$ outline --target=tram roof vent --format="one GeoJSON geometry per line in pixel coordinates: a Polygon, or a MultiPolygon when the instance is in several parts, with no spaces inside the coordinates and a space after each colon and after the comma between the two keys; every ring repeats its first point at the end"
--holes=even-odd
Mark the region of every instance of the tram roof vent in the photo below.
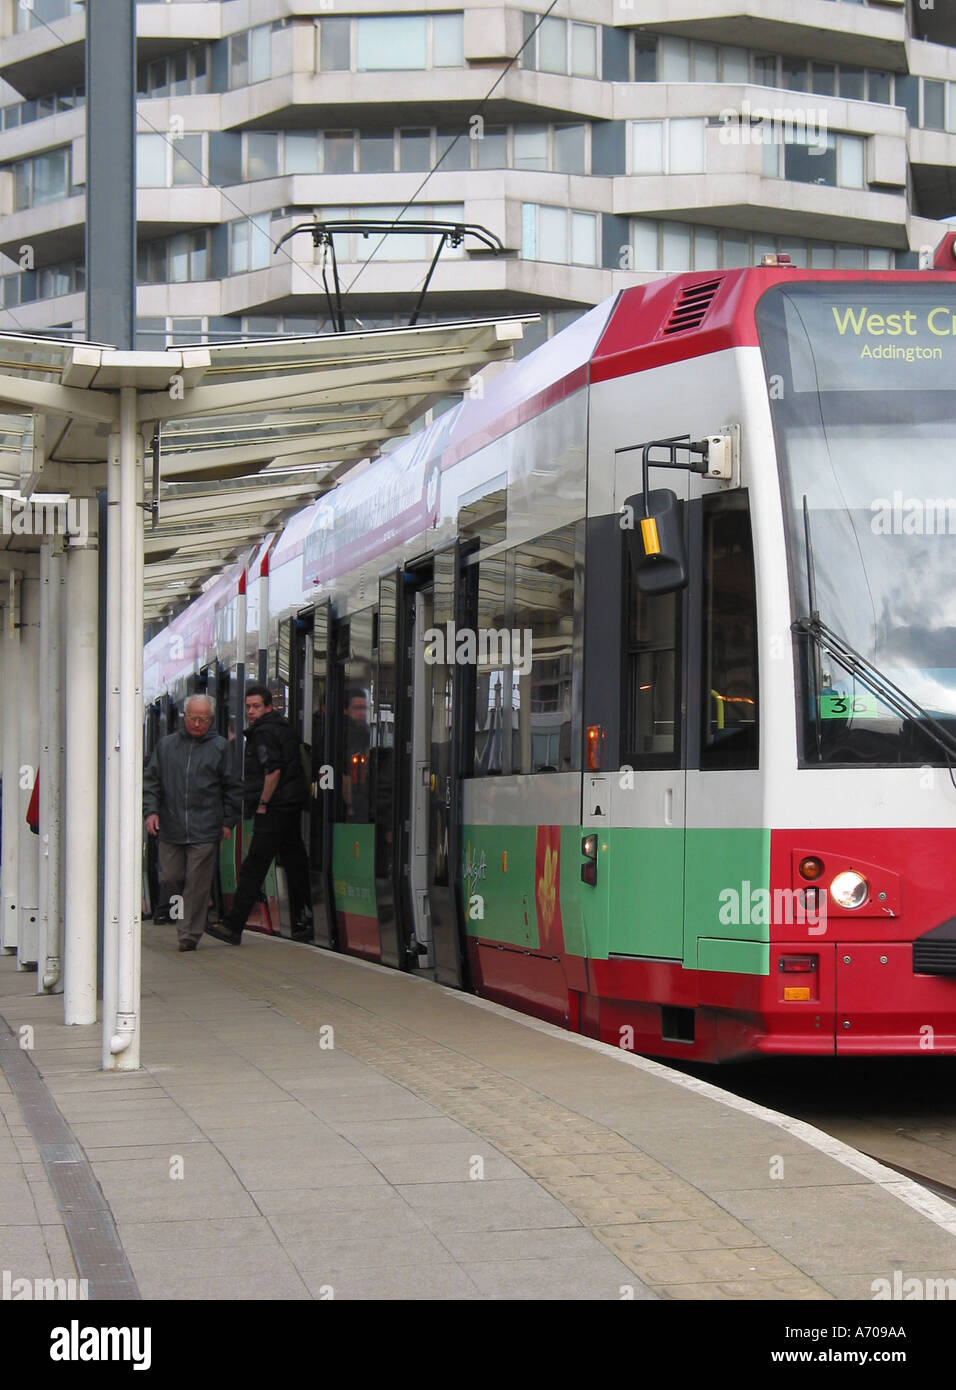
{"type": "Polygon", "coordinates": [[[721,284],[720,278],[684,287],[671,311],[662,331],[664,335],[693,330],[700,326],[721,284]]]}

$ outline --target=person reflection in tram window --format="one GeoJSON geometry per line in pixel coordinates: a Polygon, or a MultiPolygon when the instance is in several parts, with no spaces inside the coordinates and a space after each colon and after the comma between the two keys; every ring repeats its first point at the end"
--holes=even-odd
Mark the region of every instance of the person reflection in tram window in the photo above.
{"type": "Polygon", "coordinates": [[[345,804],[347,820],[366,823],[369,819],[370,732],[368,722],[368,694],[362,687],[351,687],[346,691],[345,750],[345,763],[343,783],[343,797],[345,804]]]}
{"type": "Polygon", "coordinates": [[[239,945],[246,920],[257,899],[272,860],[278,856],[287,873],[293,921],[293,939],[303,941],[312,938],[311,882],[308,856],[301,837],[301,813],[308,796],[298,737],[288,720],[274,710],[272,694],[266,686],[254,684],[246,688],[245,707],[248,726],[243,735],[247,740],[243,797],[245,814],[253,819],[253,836],[241,867],[233,903],[221,922],[207,928],[208,934],[231,945],[239,945]]]}

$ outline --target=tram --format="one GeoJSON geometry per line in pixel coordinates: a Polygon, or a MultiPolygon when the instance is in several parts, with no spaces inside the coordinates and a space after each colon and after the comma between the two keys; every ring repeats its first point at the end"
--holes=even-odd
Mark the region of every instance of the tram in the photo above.
{"type": "MultiPolygon", "coordinates": [[[[310,750],[314,777],[308,818],[317,944],[434,978],[638,1053],[716,1062],[763,1054],[956,1053],[956,477],[956,263],[949,235],[928,271],[804,271],[772,257],[758,267],[678,275],[620,292],[292,520],[278,538],[249,553],[145,648],[146,692],[154,725],[193,688],[219,695],[223,730],[241,728],[242,679],[264,674],[310,750]]],[[[281,928],[281,874],[262,903],[260,929],[281,928]]]]}

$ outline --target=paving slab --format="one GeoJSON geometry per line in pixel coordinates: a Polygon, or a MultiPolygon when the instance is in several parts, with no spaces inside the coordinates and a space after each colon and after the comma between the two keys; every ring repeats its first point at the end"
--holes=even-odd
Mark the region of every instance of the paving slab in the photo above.
{"type": "MultiPolygon", "coordinates": [[[[101,1074],[99,1028],[67,1029],[61,1023],[62,1000],[37,996],[7,958],[0,958],[0,1013],[14,1033],[27,1023],[35,1030],[31,1058],[113,1220],[140,1297],[170,1300],[618,1300],[815,1301],[872,1297],[873,1280],[894,1276],[945,1280],[956,1275],[956,1215],[948,1230],[903,1199],[913,1186],[895,1175],[839,1158],[839,1146],[815,1146],[770,1118],[652,1064],[423,981],[335,955],[249,934],[240,953],[212,945],[184,962],[162,928],[143,929],[143,1071],[101,1074]]],[[[45,1165],[50,1161],[3,1078],[0,1096],[0,1238],[30,1277],[83,1277],[83,1257],[72,1249],[45,1165]]]]}

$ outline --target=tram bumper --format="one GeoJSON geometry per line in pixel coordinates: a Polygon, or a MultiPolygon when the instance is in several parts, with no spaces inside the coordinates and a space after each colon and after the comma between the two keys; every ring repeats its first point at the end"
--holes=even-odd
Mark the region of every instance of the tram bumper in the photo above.
{"type": "Polygon", "coordinates": [[[933,1055],[956,1055],[956,974],[918,973],[921,958],[911,942],[838,944],[835,953],[835,1048],[838,1055],[918,1054],[933,1055]]]}

